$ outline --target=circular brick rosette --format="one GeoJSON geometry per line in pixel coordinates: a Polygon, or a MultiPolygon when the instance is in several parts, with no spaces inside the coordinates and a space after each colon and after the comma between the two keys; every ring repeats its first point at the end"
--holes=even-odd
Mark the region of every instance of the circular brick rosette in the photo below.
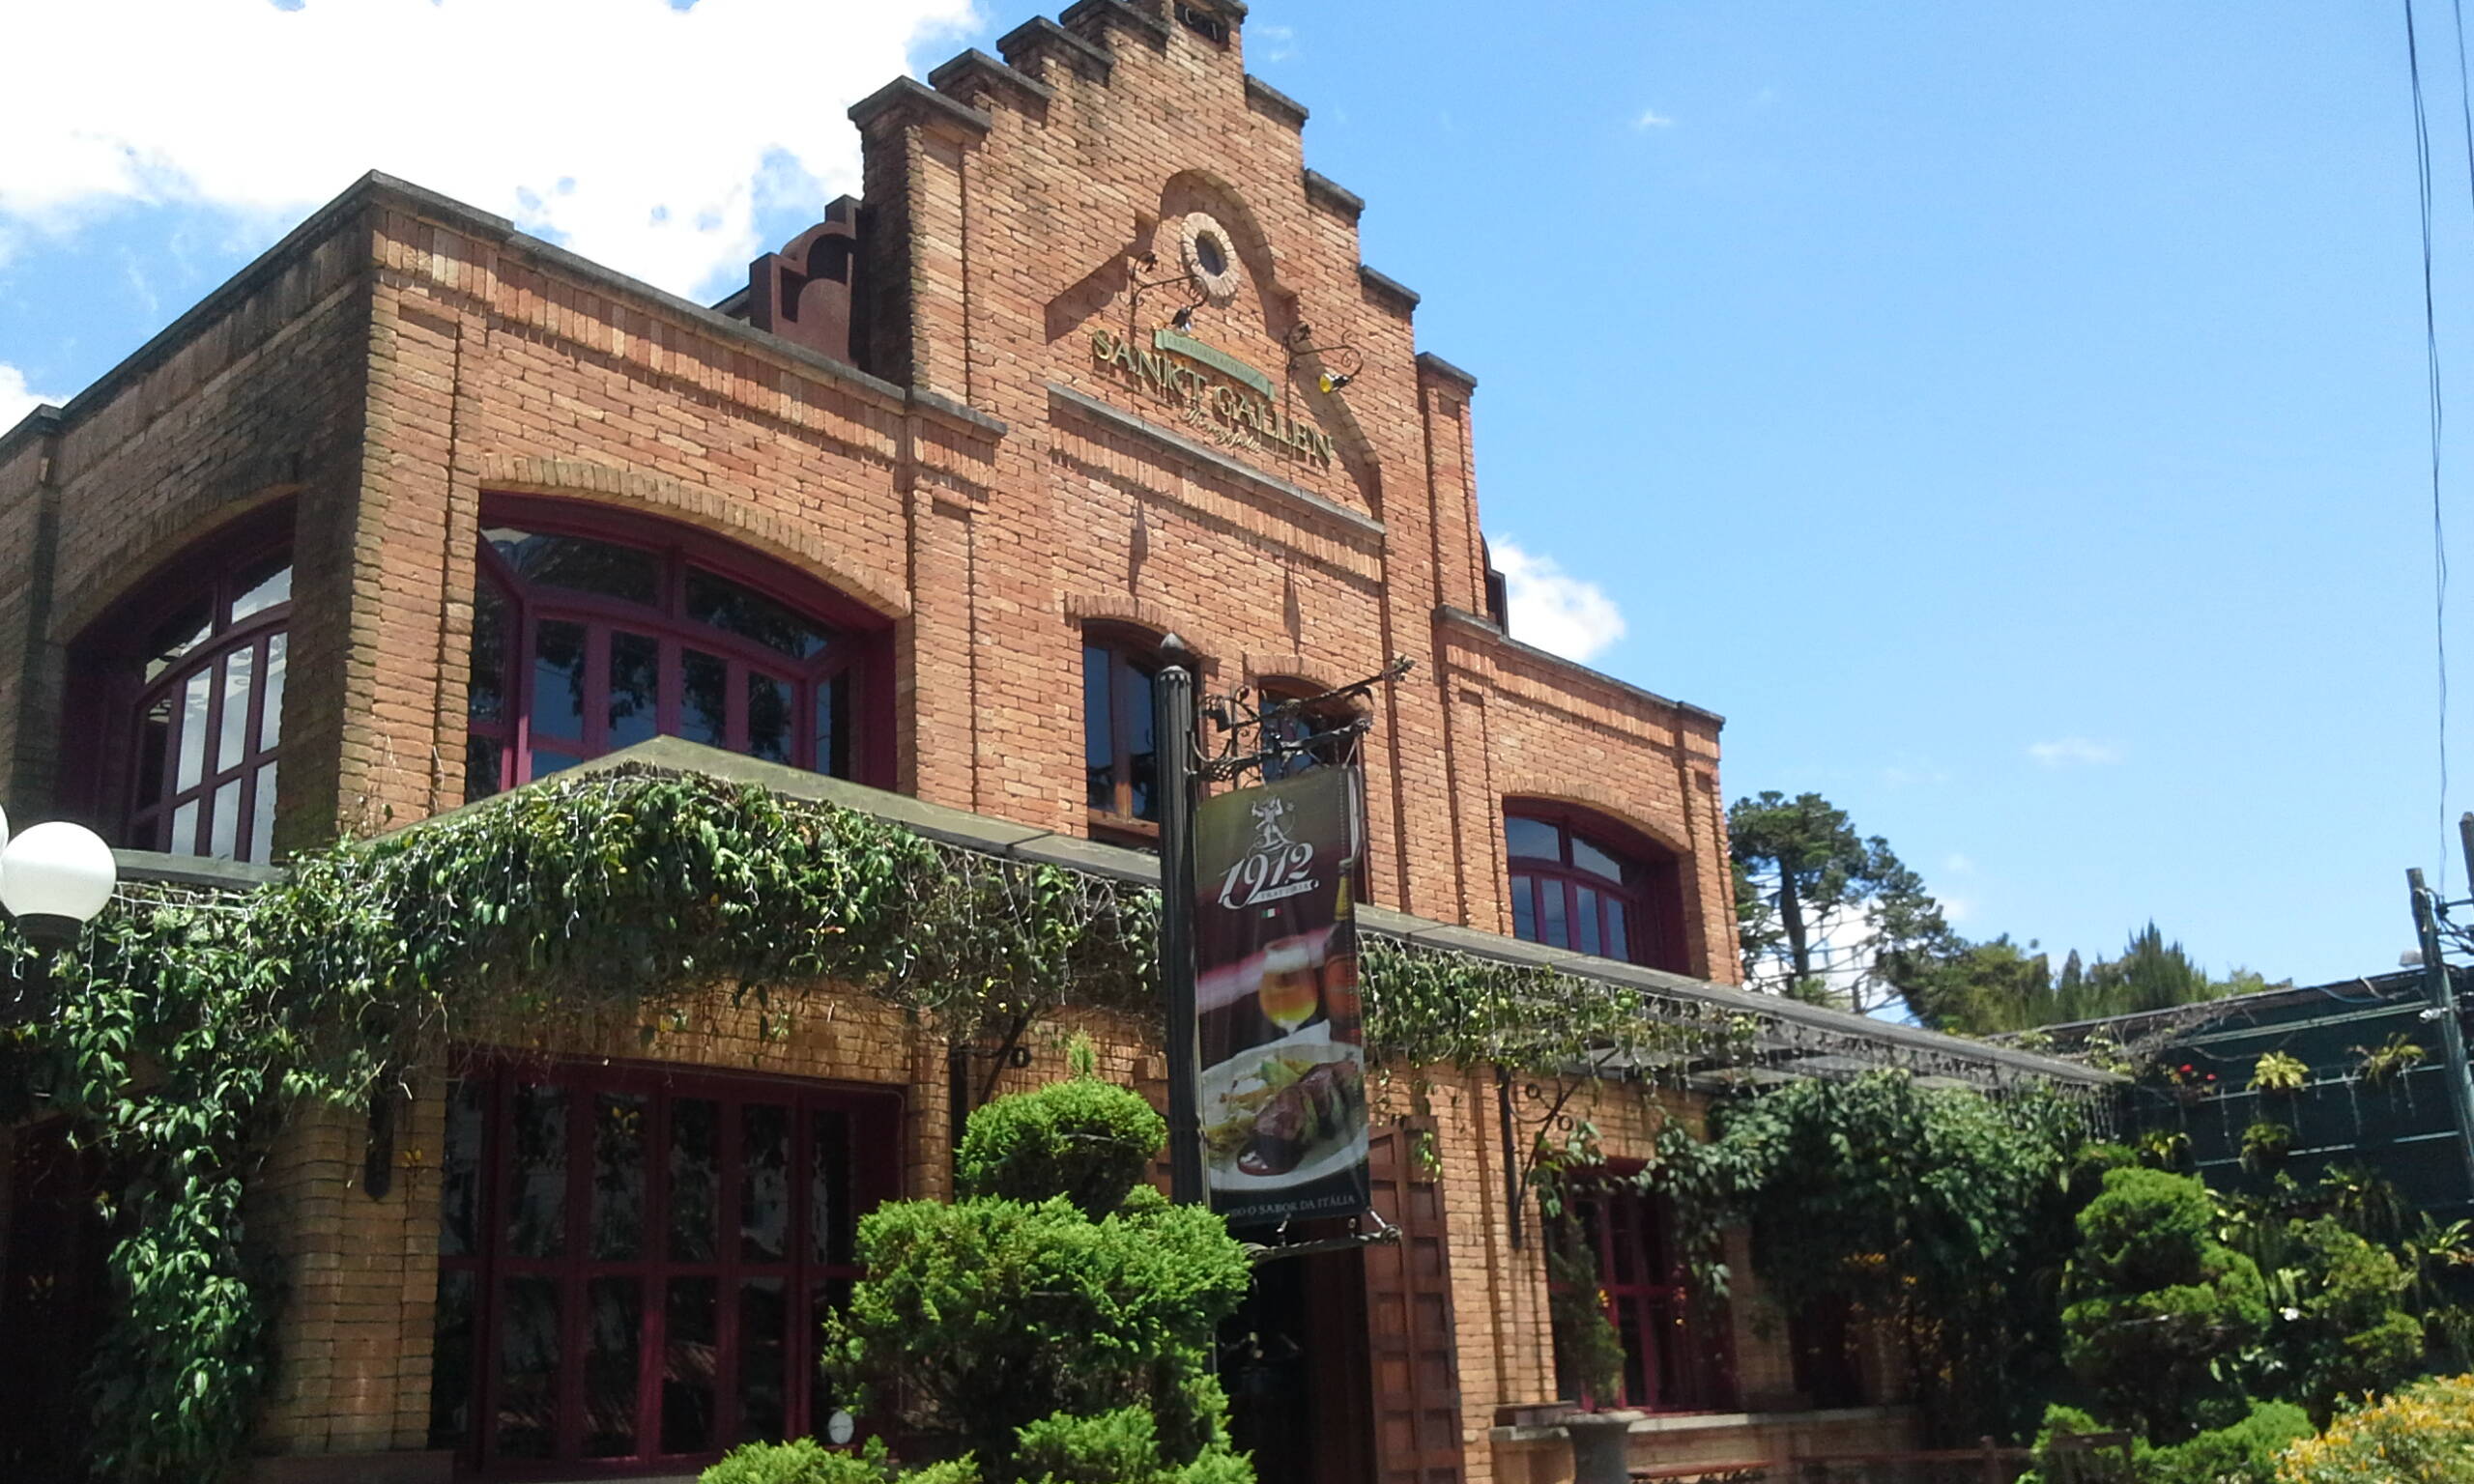
{"type": "Polygon", "coordinates": [[[1206,300],[1215,307],[1223,307],[1233,300],[1243,284],[1243,272],[1233,242],[1224,228],[1209,214],[1197,212],[1187,214],[1178,224],[1180,261],[1189,278],[1206,300]]]}

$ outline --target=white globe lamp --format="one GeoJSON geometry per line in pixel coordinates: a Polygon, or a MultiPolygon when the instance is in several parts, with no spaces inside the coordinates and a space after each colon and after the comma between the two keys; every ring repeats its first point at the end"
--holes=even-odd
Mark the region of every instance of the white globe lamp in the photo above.
{"type": "Polygon", "coordinates": [[[116,865],[108,844],[86,827],[64,821],[39,823],[9,839],[5,815],[0,815],[0,902],[14,919],[29,941],[43,948],[59,948],[74,942],[83,927],[108,904],[117,884],[116,865]]]}

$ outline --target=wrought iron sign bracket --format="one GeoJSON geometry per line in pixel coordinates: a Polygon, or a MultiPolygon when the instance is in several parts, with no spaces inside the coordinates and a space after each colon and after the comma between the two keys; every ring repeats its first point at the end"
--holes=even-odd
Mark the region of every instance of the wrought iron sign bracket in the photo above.
{"type": "Polygon", "coordinates": [[[1230,692],[1204,698],[1199,710],[1222,738],[1216,750],[1206,751],[1199,738],[1192,743],[1196,776],[1216,782],[1234,781],[1251,769],[1258,772],[1288,759],[1315,755],[1318,746],[1345,739],[1353,750],[1372,726],[1372,717],[1358,716],[1341,725],[1298,737],[1274,737],[1267,728],[1280,722],[1310,714],[1316,707],[1370,697],[1377,688],[1404,677],[1414,669],[1414,661],[1403,655],[1373,675],[1302,699],[1266,701],[1252,686],[1240,686],[1230,692]],[[1250,728],[1253,737],[1251,751],[1246,744],[1250,728]]]}

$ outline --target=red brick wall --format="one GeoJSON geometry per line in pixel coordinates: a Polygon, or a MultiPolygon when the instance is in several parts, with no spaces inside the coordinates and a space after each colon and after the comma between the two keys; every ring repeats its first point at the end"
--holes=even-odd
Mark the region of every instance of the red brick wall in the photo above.
{"type": "MultiPolygon", "coordinates": [[[[1683,856],[1690,961],[1712,979],[1736,978],[1714,719],[1511,643],[1485,623],[1469,379],[1416,350],[1411,300],[1362,271],[1354,209],[1307,184],[1296,116],[1245,80],[1241,54],[1129,6],[1083,5],[1067,34],[1017,32],[1010,68],[968,62],[863,104],[862,329],[853,371],[582,263],[475,213],[385,182],[359,186],[75,404],[60,431],[0,442],[0,741],[13,806],[42,809],[57,777],[66,645],[155,568],[227,521],[289,499],[298,558],[280,841],[293,845],[429,814],[460,801],[475,549],[486,496],[524,493],[653,514],[722,535],[824,580],[892,625],[898,786],[925,798],[1056,830],[1082,830],[1080,631],[1095,618],[1176,630],[1201,654],[1216,688],[1275,676],[1351,680],[1407,654],[1417,671],[1379,699],[1367,758],[1375,899],[1430,917],[1507,931],[1501,818],[1508,796],[1564,799],[1609,814],[1683,856]],[[1354,383],[1325,395],[1302,370],[1283,395],[1336,444],[1331,465],[1231,450],[1253,473],[1178,448],[1205,434],[1093,358],[1092,331],[1145,334],[1189,297],[1178,284],[1135,290],[1176,270],[1178,219],[1209,211],[1234,238],[1245,284],[1233,304],[1197,309],[1194,334],[1277,377],[1295,335],[1354,354],[1354,383]]],[[[289,1138],[265,1199],[286,1230],[296,1296],[270,1444],[309,1452],[417,1447],[423,1423],[434,1187],[417,1162],[385,1202],[360,1194],[351,1121],[310,1119],[289,1138]]],[[[1433,1078],[1459,1315],[1470,1477],[1487,1478],[1492,1409],[1552,1390],[1537,1250],[1510,1246],[1491,1084],[1452,1074],[1433,1078]]],[[[942,1190],[942,1066],[889,1025],[796,1064],[914,1088],[913,1188],[942,1190]]],[[[679,1042],[678,1058],[735,1066],[774,1052],[721,1032],[679,1042]]],[[[436,1142],[434,1087],[412,1118],[411,1148],[436,1142]]],[[[1156,1058],[1126,1049],[1120,1070],[1157,1079],[1156,1058]]]]}

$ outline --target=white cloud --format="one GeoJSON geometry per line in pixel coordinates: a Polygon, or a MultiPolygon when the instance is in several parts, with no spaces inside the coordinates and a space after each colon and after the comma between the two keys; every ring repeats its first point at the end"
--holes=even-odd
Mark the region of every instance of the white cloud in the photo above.
{"type": "Polygon", "coordinates": [[[1249,29],[1246,34],[1250,60],[1272,62],[1288,60],[1296,54],[1295,32],[1292,27],[1278,25],[1257,25],[1249,29]]]}
{"type": "Polygon", "coordinates": [[[46,403],[61,405],[68,400],[67,395],[39,392],[30,389],[23,374],[17,367],[0,361],[0,434],[7,433],[39,405],[46,403]]]}
{"type": "Polygon", "coordinates": [[[1638,130],[1671,127],[1675,121],[1671,118],[1660,114],[1653,108],[1646,108],[1633,120],[1633,128],[1638,130]]]}
{"type": "Polygon", "coordinates": [[[266,0],[80,0],[15,7],[10,24],[13,53],[22,58],[107,58],[110,64],[17,67],[0,97],[0,243],[16,228],[68,233],[125,204],[200,204],[265,220],[300,214],[374,167],[502,214],[616,268],[685,294],[707,288],[759,252],[755,210],[781,191],[809,211],[856,186],[857,140],[843,108],[903,71],[909,47],[972,19],[972,0],[702,0],[683,12],[664,0],[306,0],[287,10],[266,0]]]}
{"type": "Polygon", "coordinates": [[[1951,874],[1964,875],[1972,874],[1976,868],[1971,858],[1965,854],[1955,852],[1948,855],[1943,862],[1943,869],[1951,874]]]}
{"type": "Polygon", "coordinates": [[[2123,760],[2124,750],[2116,744],[2095,741],[2082,737],[2072,736],[2050,741],[2036,742],[2027,748],[2029,758],[2047,767],[2087,766],[2115,764],[2123,760]]]}
{"type": "Polygon", "coordinates": [[[1519,640],[1573,660],[1585,663],[1625,636],[1626,624],[1617,604],[1595,584],[1566,574],[1552,557],[1531,554],[1507,538],[1493,538],[1489,543],[1490,556],[1505,576],[1510,633],[1519,640]]]}

